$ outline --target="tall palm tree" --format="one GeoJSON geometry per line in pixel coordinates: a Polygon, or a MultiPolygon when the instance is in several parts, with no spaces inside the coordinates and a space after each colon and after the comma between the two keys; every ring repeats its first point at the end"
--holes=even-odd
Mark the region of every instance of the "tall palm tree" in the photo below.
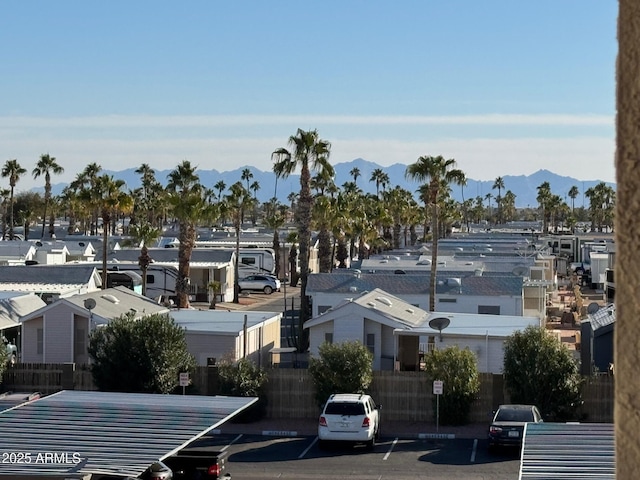
{"type": "Polygon", "coordinates": [[[250,169],[245,167],[242,171],[241,175],[241,179],[246,182],[246,192],[250,191],[250,181],[254,176],[250,169]]]}
{"type": "Polygon", "coordinates": [[[1,176],[4,178],[9,178],[10,190],[10,209],[9,232],[9,239],[14,240],[14,189],[21,176],[28,172],[18,163],[17,159],[12,159],[6,161],[1,171],[1,176]]]}
{"type": "Polygon", "coordinates": [[[579,194],[579,192],[578,187],[574,185],[569,189],[568,194],[572,201],[571,207],[573,213],[574,209],[575,200],[579,194]]]}
{"type": "Polygon", "coordinates": [[[64,169],[56,162],[56,158],[51,156],[48,154],[42,154],[38,162],[32,172],[33,178],[36,179],[42,175],[44,175],[45,180],[44,203],[44,209],[42,223],[42,228],[41,237],[44,238],[47,210],[51,197],[51,173],[58,175],[64,172],[64,169]]]}
{"type": "Polygon", "coordinates": [[[430,277],[430,288],[429,311],[435,311],[435,299],[438,245],[438,201],[442,187],[447,186],[453,183],[460,185],[466,177],[463,171],[455,168],[457,162],[453,159],[446,159],[441,156],[421,156],[415,163],[408,165],[405,174],[406,178],[429,184],[429,202],[431,206],[432,253],[430,277]]]}
{"type": "Polygon", "coordinates": [[[542,229],[543,233],[548,233],[548,224],[549,212],[548,205],[551,200],[552,194],[550,184],[549,182],[545,181],[537,187],[538,194],[536,200],[538,201],[540,208],[542,212],[543,228],[542,229]]]}
{"type": "Polygon", "coordinates": [[[376,188],[376,196],[379,196],[380,192],[380,186],[386,187],[389,181],[389,177],[381,168],[375,168],[372,172],[370,179],[371,182],[375,182],[376,188]]]}
{"type": "Polygon", "coordinates": [[[138,264],[140,267],[142,274],[142,295],[146,296],[147,278],[147,274],[148,268],[153,261],[148,251],[148,246],[150,245],[161,236],[162,230],[156,227],[144,220],[139,223],[132,226],[129,231],[133,243],[141,247],[141,253],[138,259],[138,264]]]}
{"type": "Polygon", "coordinates": [[[229,187],[229,193],[225,198],[224,204],[226,211],[230,213],[234,225],[236,241],[235,246],[234,279],[234,292],[233,303],[239,303],[239,270],[240,240],[242,221],[245,211],[248,207],[253,205],[253,200],[250,195],[249,191],[244,188],[241,182],[237,182],[229,187]]]}
{"type": "Polygon", "coordinates": [[[357,178],[361,176],[361,173],[359,168],[357,167],[355,167],[351,169],[349,173],[352,177],[355,183],[357,184],[357,178]]]}
{"type": "Polygon", "coordinates": [[[204,199],[204,189],[196,172],[196,167],[191,165],[189,161],[185,160],[167,175],[168,180],[166,189],[168,194],[168,200],[172,213],[178,220],[179,224],[178,277],[176,287],[177,304],[178,308],[189,308],[189,283],[191,254],[195,246],[197,222],[214,214],[210,209],[210,204],[204,199]]]}
{"type": "Polygon", "coordinates": [[[299,128],[296,134],[289,138],[288,145],[291,150],[280,148],[274,151],[273,156],[275,160],[274,171],[278,171],[285,178],[294,172],[296,168],[300,167],[300,191],[296,213],[300,252],[301,306],[299,320],[299,329],[300,335],[297,349],[302,352],[308,349],[308,333],[301,327],[310,317],[310,307],[306,293],[306,288],[309,269],[310,228],[312,217],[313,199],[310,186],[311,178],[311,171],[316,172],[326,170],[332,172],[329,176],[333,177],[333,168],[329,162],[331,144],[327,141],[320,138],[317,130],[305,131],[299,128]]]}
{"type": "Polygon", "coordinates": [[[505,183],[503,177],[499,176],[495,180],[492,186],[492,189],[498,189],[498,196],[496,197],[497,209],[498,210],[497,215],[497,222],[498,224],[502,223],[502,197],[501,192],[505,187],[505,183]]]}
{"type": "Polygon", "coordinates": [[[111,222],[121,211],[128,212],[132,209],[133,205],[132,198],[123,190],[126,184],[122,179],[115,179],[110,175],[105,174],[97,178],[95,191],[92,197],[96,199],[95,207],[100,211],[100,215],[102,219],[102,234],[103,238],[102,259],[102,288],[107,289],[107,263],[109,227],[111,222]]]}

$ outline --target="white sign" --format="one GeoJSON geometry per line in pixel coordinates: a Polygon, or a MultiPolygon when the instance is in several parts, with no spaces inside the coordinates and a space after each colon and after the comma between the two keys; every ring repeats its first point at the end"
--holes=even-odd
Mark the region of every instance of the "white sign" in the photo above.
{"type": "Polygon", "coordinates": [[[439,395],[443,394],[443,381],[437,380],[436,379],[433,383],[433,394],[435,395],[439,395]]]}
{"type": "Polygon", "coordinates": [[[189,373],[179,373],[179,385],[183,387],[189,386],[189,373]]]}

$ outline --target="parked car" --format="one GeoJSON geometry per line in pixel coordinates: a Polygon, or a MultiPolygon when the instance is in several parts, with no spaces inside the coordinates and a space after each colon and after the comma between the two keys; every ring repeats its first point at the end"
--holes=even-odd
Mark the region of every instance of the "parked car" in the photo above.
{"type": "Polygon", "coordinates": [[[261,291],[266,294],[270,294],[274,291],[280,291],[281,287],[281,281],[274,276],[263,274],[256,274],[254,275],[250,275],[239,280],[238,283],[240,292],[245,291],[261,291]]]}
{"type": "Polygon", "coordinates": [[[542,416],[537,407],[533,405],[511,404],[507,405],[501,405],[495,413],[488,432],[489,450],[502,446],[512,446],[521,447],[523,439],[524,428],[526,423],[532,422],[536,423],[543,422],[542,416]]]}
{"type": "Polygon", "coordinates": [[[318,430],[319,448],[325,448],[328,442],[337,441],[335,442],[365,443],[368,448],[372,449],[380,434],[380,406],[375,403],[371,396],[364,394],[333,394],[328,399],[319,418],[318,430]]]}

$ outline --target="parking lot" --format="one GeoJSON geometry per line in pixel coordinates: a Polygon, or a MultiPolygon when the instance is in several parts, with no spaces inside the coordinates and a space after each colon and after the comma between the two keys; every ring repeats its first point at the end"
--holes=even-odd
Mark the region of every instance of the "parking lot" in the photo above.
{"type": "Polygon", "coordinates": [[[283,437],[248,434],[213,434],[199,439],[199,445],[206,448],[229,450],[227,469],[234,480],[240,479],[251,480],[270,478],[311,480],[316,479],[375,479],[379,480],[436,479],[476,480],[480,479],[513,480],[518,478],[519,456],[516,450],[488,454],[486,439],[457,438],[453,439],[414,439],[382,437],[371,452],[360,446],[334,445],[327,450],[319,450],[316,436],[283,437]]]}

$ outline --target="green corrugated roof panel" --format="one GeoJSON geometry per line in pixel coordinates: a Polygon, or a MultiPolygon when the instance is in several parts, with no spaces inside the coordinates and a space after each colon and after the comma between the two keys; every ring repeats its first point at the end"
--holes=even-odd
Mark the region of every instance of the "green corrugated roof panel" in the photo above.
{"type": "Polygon", "coordinates": [[[89,473],[108,473],[126,475],[139,475],[152,463],[169,455],[228,420],[232,416],[258,400],[253,397],[192,396],[69,391],[63,391],[0,413],[0,452],[16,460],[0,464],[0,475],[79,475],[89,473]]]}

